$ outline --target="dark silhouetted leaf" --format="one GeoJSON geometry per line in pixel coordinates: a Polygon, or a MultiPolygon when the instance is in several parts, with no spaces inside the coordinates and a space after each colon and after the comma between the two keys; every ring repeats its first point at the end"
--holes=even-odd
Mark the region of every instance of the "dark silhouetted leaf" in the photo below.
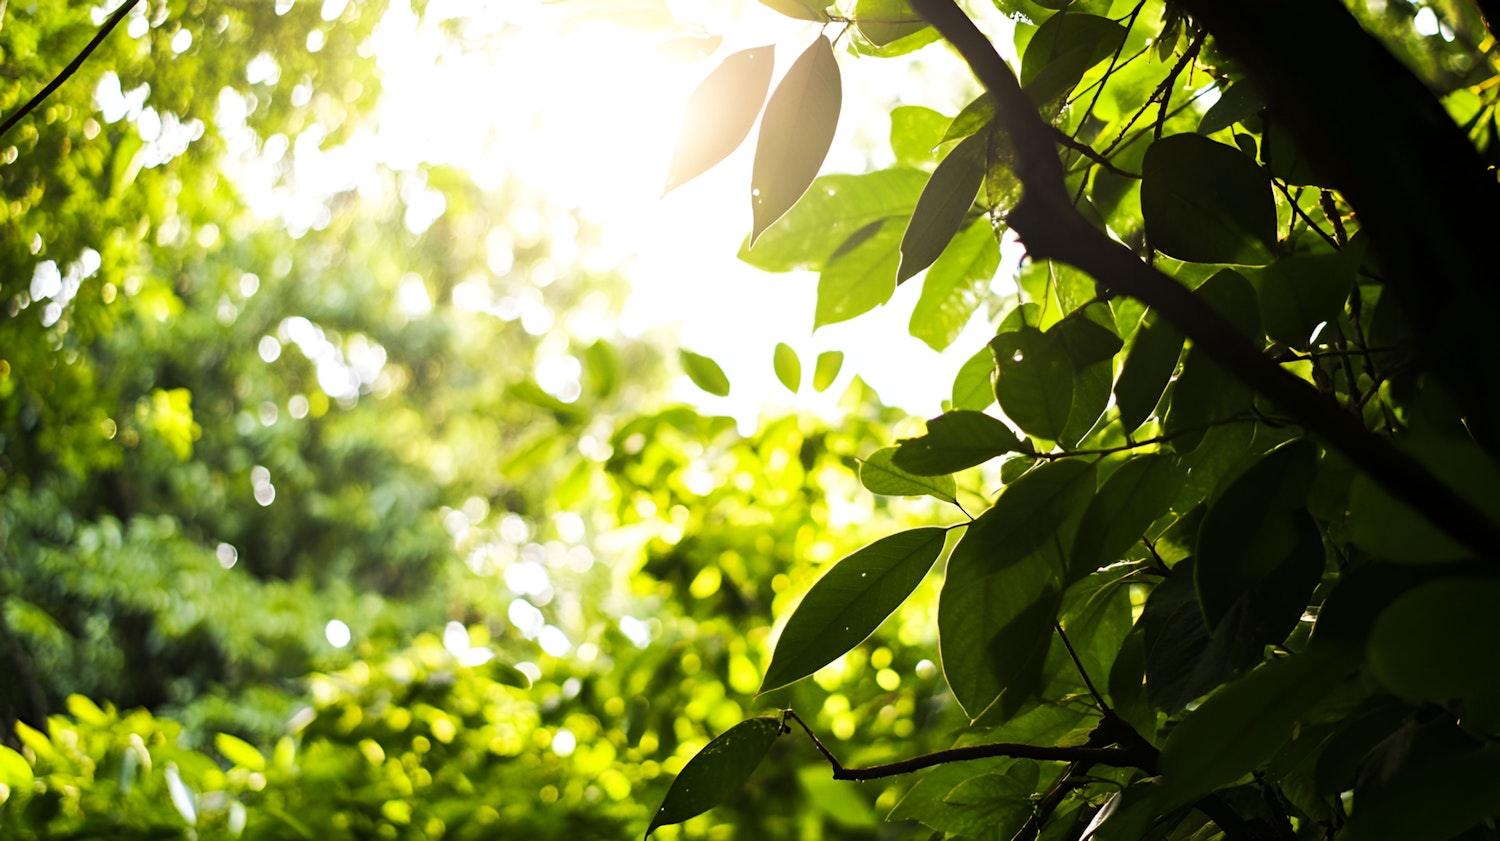
{"type": "Polygon", "coordinates": [[[773,357],[773,367],[778,380],[789,390],[795,394],[799,389],[801,381],[801,364],[795,351],[789,346],[784,343],[778,343],[775,347],[773,357]]]}
{"type": "Polygon", "coordinates": [[[1400,597],[1376,619],[1369,641],[1368,659],[1372,673],[1395,694],[1410,701],[1443,704],[1458,700],[1466,728],[1489,733],[1500,727],[1500,686],[1495,679],[1500,673],[1500,626],[1495,623],[1494,611],[1500,603],[1500,583],[1492,579],[1451,578],[1427,583],[1400,597]]]}
{"type": "Polygon", "coordinates": [[[1127,32],[1120,23],[1099,16],[1065,11],[1048,18],[1036,31],[1027,46],[1022,60],[1020,78],[1024,88],[1034,103],[1045,104],[1063,95],[1074,86],[1091,67],[1109,58],[1124,41],[1127,32]]]}
{"type": "Polygon", "coordinates": [[[899,451],[894,446],[878,450],[861,463],[860,479],[866,489],[876,494],[900,496],[913,496],[930,495],[948,502],[956,502],[956,483],[951,475],[922,476],[904,471],[893,463],[893,456],[899,451]]]}
{"type": "Polygon", "coordinates": [[[926,434],[921,437],[899,441],[893,464],[915,475],[944,475],[977,465],[1006,453],[1021,451],[1026,448],[1014,432],[1003,422],[981,412],[960,410],[946,413],[928,421],[926,434]]]}
{"type": "Polygon", "coordinates": [[[1027,434],[1054,442],[1060,438],[1067,423],[1073,400],[1073,367],[1065,349],[1056,338],[1033,327],[1023,327],[1018,331],[999,334],[990,342],[996,361],[995,395],[1003,412],[1027,434]]]}
{"type": "Polygon", "coordinates": [[[1105,481],[1085,514],[1072,549],[1069,568],[1071,578],[1083,576],[1102,566],[1118,561],[1128,549],[1139,542],[1151,524],[1165,514],[1182,478],[1182,473],[1173,460],[1165,456],[1151,454],[1132,459],[1115,469],[1105,481]]]}
{"type": "Polygon", "coordinates": [[[1063,349],[1072,365],[1073,387],[1067,422],[1058,440],[1065,446],[1074,446],[1090,432],[1108,405],[1114,368],[1112,360],[1123,344],[1114,330],[1112,314],[1106,304],[1099,302],[1078,309],[1049,329],[1048,333],[1063,349]]]}
{"type": "Polygon", "coordinates": [[[733,152],[747,137],[765,101],[774,66],[774,46],[769,45],[736,52],[728,57],[690,94],[681,131],[670,166],[665,191],[669,191],[705,172],[733,152]]]}
{"type": "Polygon", "coordinates": [[[938,165],[923,191],[901,241],[901,260],[897,280],[898,284],[912,277],[933,263],[957,233],[976,197],[985,175],[987,164],[988,134],[982,131],[960,142],[938,165]]]}
{"type": "Polygon", "coordinates": [[[1260,112],[1265,106],[1264,98],[1254,83],[1247,80],[1237,82],[1231,85],[1222,92],[1219,99],[1204,115],[1200,122],[1197,130],[1199,134],[1210,135],[1233,125],[1260,112]]]}
{"type": "Polygon", "coordinates": [[[690,760],[674,780],[662,804],[651,821],[646,833],[647,837],[658,827],[688,820],[723,802],[742,786],[765,756],[782,730],[780,717],[763,717],[743,721],[714,739],[690,760]]]}
{"type": "Polygon", "coordinates": [[[844,356],[842,351],[826,351],[819,354],[816,363],[813,378],[813,386],[815,391],[821,393],[831,386],[836,379],[841,369],[844,356]]]}
{"type": "Polygon", "coordinates": [[[780,635],[760,691],[765,692],[806,677],[853,648],[870,635],[918,586],[942,551],[947,530],[939,528],[920,528],[882,538],[841,560],[817,582],[797,606],[780,635]]]}
{"type": "Polygon", "coordinates": [[[1301,255],[1282,258],[1261,270],[1247,270],[1248,277],[1256,283],[1260,310],[1266,333],[1272,339],[1297,348],[1309,348],[1313,331],[1322,324],[1335,321],[1342,315],[1345,303],[1355,282],[1356,262],[1343,253],[1319,255],[1301,255]]]}
{"type": "MultiPolygon", "coordinates": [[[[999,248],[997,239],[987,218],[977,218],[954,238],[928,270],[923,282],[921,294],[911,316],[908,332],[935,350],[943,351],[958,337],[988,293],[991,282],[999,265],[999,248]]],[[[992,356],[987,350],[986,359],[993,369],[992,356]]]]}
{"type": "Polygon", "coordinates": [[[1256,265],[1265,265],[1273,260],[1276,243],[1276,210],[1269,176],[1239,150],[1194,134],[1174,134],[1150,145],[1144,157],[1141,193],[1142,212],[1152,246],[1173,257],[1190,262],[1256,265]]]}
{"type": "Polygon", "coordinates": [[[838,119],[842,97],[840,73],[830,42],[825,36],[819,36],[797,60],[781,80],[766,106],[757,143],[751,186],[753,218],[754,222],[750,239],[752,245],[767,228],[788,211],[811,185],[830,147],[838,119]]]}
{"type": "Polygon", "coordinates": [[[1121,421],[1126,431],[1133,432],[1153,413],[1174,373],[1185,341],[1183,335],[1152,310],[1148,310],[1133,337],[1114,390],[1121,421]]]}
{"type": "Polygon", "coordinates": [[[680,362],[684,371],[695,385],[709,393],[721,397],[729,395],[730,384],[721,367],[711,358],[682,349],[679,354],[680,362]]]}

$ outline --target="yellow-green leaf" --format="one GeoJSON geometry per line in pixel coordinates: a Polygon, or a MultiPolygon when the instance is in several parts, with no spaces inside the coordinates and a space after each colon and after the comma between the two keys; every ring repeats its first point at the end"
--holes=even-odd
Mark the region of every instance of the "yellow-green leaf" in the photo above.
{"type": "Polygon", "coordinates": [[[680,350],[680,362],[684,371],[695,385],[707,392],[720,397],[727,396],[730,391],[730,382],[720,366],[712,358],[685,350],[680,350]]]}
{"type": "Polygon", "coordinates": [[[775,373],[779,381],[791,392],[795,393],[800,389],[801,375],[801,366],[797,354],[791,347],[784,343],[778,343],[775,347],[773,357],[773,364],[775,373]]]}

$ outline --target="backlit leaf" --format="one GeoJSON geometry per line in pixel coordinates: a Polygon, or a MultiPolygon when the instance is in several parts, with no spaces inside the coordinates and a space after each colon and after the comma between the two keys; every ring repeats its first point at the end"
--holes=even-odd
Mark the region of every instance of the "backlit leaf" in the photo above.
{"type": "Polygon", "coordinates": [[[1152,246],[1173,257],[1190,262],[1252,265],[1264,265],[1272,261],[1276,244],[1276,210],[1269,176],[1239,150],[1194,134],[1175,134],[1154,142],[1145,153],[1141,194],[1142,211],[1152,246]]]}
{"type": "Polygon", "coordinates": [[[799,390],[801,379],[801,364],[795,351],[789,346],[784,343],[778,343],[775,347],[773,357],[773,367],[778,380],[789,390],[795,393],[799,390]]]}
{"type": "Polygon", "coordinates": [[[758,0],[764,5],[784,15],[797,19],[821,22],[827,21],[829,17],[825,10],[826,6],[818,0],[758,0]]]}
{"type": "Polygon", "coordinates": [[[875,224],[870,233],[858,232],[851,240],[858,239],[858,243],[847,250],[842,250],[829,260],[819,277],[814,318],[814,328],[851,319],[885,303],[895,291],[900,227],[894,218],[875,224]]]}
{"type": "Polygon", "coordinates": [[[789,210],[813,182],[830,147],[838,120],[842,97],[841,78],[830,40],[820,35],[796,61],[781,80],[766,106],[758,139],[752,174],[751,193],[754,222],[750,239],[752,245],[767,228],[789,210]]]}
{"type": "Polygon", "coordinates": [[[730,384],[721,367],[711,358],[682,349],[679,353],[680,363],[684,371],[695,385],[709,393],[721,397],[729,395],[730,384]]]}
{"type": "Polygon", "coordinates": [[[782,730],[780,717],[761,717],[741,722],[714,739],[690,760],[674,780],[662,804],[651,821],[646,833],[647,838],[657,827],[681,822],[696,816],[721,803],[741,787],[762,760],[782,730]]]}
{"type": "Polygon", "coordinates": [[[860,472],[861,483],[868,490],[879,495],[908,496],[930,495],[948,502],[956,502],[956,483],[951,475],[922,476],[904,471],[893,463],[893,456],[899,451],[894,446],[875,451],[861,463],[860,472]]]}
{"type": "MultiPolygon", "coordinates": [[[[909,333],[937,351],[945,350],[959,336],[987,294],[992,280],[999,266],[999,248],[996,236],[987,219],[977,218],[956,236],[932,264],[922,282],[922,290],[910,320],[909,333]]],[[[993,357],[986,352],[986,359],[991,369],[993,357]]]]}
{"type": "Polygon", "coordinates": [[[995,402],[993,387],[994,359],[992,351],[986,346],[964,363],[955,377],[951,398],[952,409],[983,411],[995,402]]]}
{"type": "Polygon", "coordinates": [[[1210,135],[1229,127],[1260,112],[1265,106],[1265,99],[1254,82],[1246,80],[1233,83],[1222,92],[1219,99],[1204,115],[1200,122],[1197,130],[1199,134],[1210,135]]]}
{"type": "Polygon", "coordinates": [[[826,351],[819,354],[816,363],[813,378],[813,386],[815,391],[821,393],[831,386],[840,372],[844,356],[843,351],[826,351]]]}
{"type": "Polygon", "coordinates": [[[943,141],[943,135],[952,119],[934,110],[920,106],[903,105],[892,109],[890,116],[891,120],[890,144],[899,164],[930,170],[938,161],[938,147],[943,141]]]}
{"type": "Polygon", "coordinates": [[[898,284],[912,277],[933,263],[948,245],[962,225],[985,176],[988,141],[988,133],[982,132],[961,141],[938,165],[920,197],[901,241],[901,260],[897,280],[898,284]]]}
{"type": "Polygon", "coordinates": [[[760,691],[767,692],[806,677],[839,657],[867,638],[915,590],[942,552],[947,530],[930,526],[903,532],[880,539],[843,559],[819,579],[795,609],[781,633],[760,691]]]}
{"type": "Polygon", "coordinates": [[[926,21],[912,10],[906,0],[856,0],[853,17],[861,34],[875,46],[886,46],[929,27],[926,21]]]}
{"type": "Polygon", "coordinates": [[[1009,452],[1023,451],[1025,445],[1006,424],[997,419],[978,411],[957,410],[949,412],[928,421],[926,435],[900,441],[894,457],[894,465],[913,474],[927,476],[944,475],[977,465],[1009,452]]]}
{"type": "Polygon", "coordinates": [[[1060,438],[1069,418],[1074,394],[1073,366],[1063,346],[1056,338],[1033,327],[1023,327],[1018,331],[1000,334],[990,342],[996,362],[995,394],[1001,408],[1009,418],[1028,434],[1044,440],[1055,441],[1060,438]]]}
{"type": "Polygon", "coordinates": [[[1049,18],[1037,29],[1026,47],[1021,65],[1020,79],[1023,87],[1034,103],[1045,104],[1064,94],[1074,86],[1091,67],[1109,58],[1125,41],[1126,31],[1121,24],[1100,16],[1064,11],[1049,18]]]}
{"type": "Polygon", "coordinates": [[[263,755],[252,745],[239,738],[227,733],[218,733],[215,737],[214,744],[219,753],[239,767],[255,772],[265,771],[266,764],[263,755]]]}
{"type": "Polygon", "coordinates": [[[6,786],[13,796],[29,792],[32,788],[35,778],[34,771],[23,755],[7,746],[0,745],[0,785],[6,786]]]}
{"type": "Polygon", "coordinates": [[[1102,566],[1118,561],[1128,549],[1139,542],[1150,525],[1165,514],[1182,478],[1180,470],[1172,459],[1161,455],[1149,454],[1126,461],[1111,473],[1087,509],[1072,548],[1069,567],[1072,578],[1085,575],[1102,566]]]}
{"type": "Polygon", "coordinates": [[[756,240],[753,252],[746,243],[739,251],[739,259],[765,271],[780,272],[799,270],[820,271],[833,254],[855,234],[874,223],[889,219],[908,219],[927,180],[927,174],[914,169],[895,168],[859,175],[834,174],[818,178],[800,201],[756,240]]]}
{"type": "Polygon", "coordinates": [[[732,153],[747,137],[765,101],[774,66],[774,46],[769,45],[740,51],[729,56],[690,94],[681,131],[670,166],[665,191],[669,191],[706,171],[732,153]]]}

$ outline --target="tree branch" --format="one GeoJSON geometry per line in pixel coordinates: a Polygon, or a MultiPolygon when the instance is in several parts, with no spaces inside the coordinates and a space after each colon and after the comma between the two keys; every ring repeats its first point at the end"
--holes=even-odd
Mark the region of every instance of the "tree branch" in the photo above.
{"type": "Polygon", "coordinates": [[[843,765],[821,741],[806,723],[793,710],[787,709],[783,715],[799,724],[833,769],[833,779],[862,781],[903,775],[942,764],[996,757],[1068,762],[1140,769],[1148,774],[1156,774],[1158,752],[1145,742],[1129,747],[1094,747],[1090,746],[1052,747],[1013,743],[996,743],[952,748],[891,763],[861,768],[850,768],[843,765]]]}
{"type": "Polygon", "coordinates": [[[1157,311],[1228,372],[1276,404],[1283,411],[1360,466],[1377,483],[1485,559],[1496,560],[1500,550],[1500,527],[1408,455],[1369,431],[1335,402],[1290,374],[1242,338],[1229,322],[1177,281],[1141,262],[1135,255],[1084,219],[1066,195],[1060,162],[1052,143],[1053,135],[1024,94],[1016,78],[987,39],[952,0],[911,0],[911,5],[959,52],[996,102],[997,116],[1011,133],[1016,153],[1016,172],[1025,192],[1008,220],[1035,259],[1055,259],[1081,269],[1108,288],[1139,299],[1157,311]]]}
{"type": "Polygon", "coordinates": [[[90,42],[83,49],[58,75],[0,125],[0,137],[4,136],[12,127],[34,110],[49,96],[75,73],[93,52],[133,8],[138,4],[140,0],[126,0],[106,21],[90,42]]]}

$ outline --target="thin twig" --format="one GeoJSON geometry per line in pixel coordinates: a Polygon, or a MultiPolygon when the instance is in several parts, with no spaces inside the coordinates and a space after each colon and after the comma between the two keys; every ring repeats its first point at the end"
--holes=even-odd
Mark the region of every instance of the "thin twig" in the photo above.
{"type": "Polygon", "coordinates": [[[1087,144],[1076,139],[1071,135],[1054,126],[1052,130],[1056,141],[1067,148],[1076,151],[1096,164],[1101,166],[1113,174],[1130,179],[1141,179],[1142,175],[1124,170],[1116,166],[1106,157],[1087,144]]]}
{"type": "Polygon", "coordinates": [[[1335,237],[1322,230],[1306,212],[1300,207],[1299,199],[1292,196],[1286,183],[1280,179],[1273,178],[1272,182],[1287,200],[1294,215],[1302,219],[1305,224],[1335,249],[1340,249],[1340,244],[1335,237]]]}
{"type": "Polygon", "coordinates": [[[1104,714],[1108,717],[1114,717],[1114,712],[1092,681],[1075,649],[1059,621],[1054,620],[1054,626],[1087,690],[1104,714]]]}
{"type": "Polygon", "coordinates": [[[140,0],[127,0],[124,4],[110,16],[95,36],[73,60],[47,85],[0,125],[0,137],[4,136],[11,128],[35,109],[52,93],[72,76],[82,65],[93,52],[140,0]]]}

